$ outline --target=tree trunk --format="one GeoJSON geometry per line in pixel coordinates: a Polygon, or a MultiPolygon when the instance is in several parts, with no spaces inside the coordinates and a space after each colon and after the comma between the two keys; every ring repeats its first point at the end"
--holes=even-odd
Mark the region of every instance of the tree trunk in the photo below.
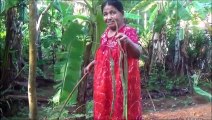
{"type": "MultiPolygon", "coordinates": [[[[18,27],[16,42],[17,40],[15,47],[17,48],[15,49],[17,52],[16,51],[17,55],[16,57],[17,61],[18,69],[17,73],[21,72],[21,70],[22,70],[24,65],[24,61],[22,55],[22,44],[21,43],[23,38],[22,31],[22,23],[20,22],[18,23],[18,27]]],[[[21,73],[18,75],[22,77],[22,74],[21,73]]]]}
{"type": "Polygon", "coordinates": [[[10,83],[11,85],[12,79],[14,79],[14,75],[13,70],[15,69],[13,65],[12,64],[12,53],[9,51],[11,51],[13,47],[13,43],[15,39],[16,33],[16,12],[15,8],[11,8],[7,11],[6,18],[6,31],[5,46],[3,56],[3,60],[1,68],[2,73],[0,81],[0,89],[2,90],[7,89],[10,83]]]}
{"type": "Polygon", "coordinates": [[[176,26],[176,34],[175,45],[175,49],[174,62],[175,70],[174,68],[175,72],[176,74],[178,70],[181,57],[180,56],[180,37],[179,36],[180,32],[179,34],[180,30],[180,23],[178,22],[176,26]]]}
{"type": "Polygon", "coordinates": [[[152,40],[153,42],[152,43],[153,45],[151,57],[150,68],[148,73],[150,74],[153,67],[154,66],[157,64],[159,64],[165,68],[165,56],[167,51],[166,50],[167,46],[166,43],[167,45],[166,40],[166,34],[165,30],[166,30],[164,26],[161,31],[159,32],[161,33],[155,32],[153,35],[153,40],[152,40]]]}
{"type": "Polygon", "coordinates": [[[23,37],[22,30],[23,24],[23,20],[24,21],[22,17],[23,17],[24,12],[24,8],[22,4],[21,6],[22,3],[20,3],[20,6],[19,4],[17,10],[18,14],[18,18],[16,20],[16,32],[15,41],[13,43],[13,50],[15,51],[14,55],[15,59],[13,59],[13,62],[16,62],[17,66],[16,65],[17,72],[16,70],[17,74],[16,77],[22,78],[23,77],[21,72],[22,68],[23,70],[24,62],[22,54],[22,43],[21,45],[23,37]]]}
{"type": "Polygon", "coordinates": [[[37,17],[37,13],[36,0],[30,0],[29,3],[29,39],[29,68],[28,85],[28,90],[29,108],[29,118],[30,120],[34,120],[38,119],[37,114],[37,104],[36,87],[36,52],[37,54],[36,48],[36,44],[35,44],[38,37],[37,28],[36,30],[37,17]]]}
{"type": "MultiPolygon", "coordinates": [[[[151,58],[150,62],[148,74],[150,75],[150,74],[152,70],[153,66],[158,66],[156,65],[162,66],[165,70],[165,56],[167,53],[167,44],[166,31],[166,27],[164,22],[163,27],[162,25],[160,29],[156,30],[155,28],[154,31],[152,39],[152,48],[151,55],[150,60],[151,58]]],[[[158,12],[158,16],[156,17],[160,17],[163,13],[161,12],[166,12],[162,9],[164,9],[164,7],[162,3],[158,3],[158,8],[159,6],[158,12]]],[[[156,22],[158,18],[156,18],[156,20],[154,24],[158,24],[156,22]]],[[[165,17],[162,19],[166,19],[165,17]]]]}

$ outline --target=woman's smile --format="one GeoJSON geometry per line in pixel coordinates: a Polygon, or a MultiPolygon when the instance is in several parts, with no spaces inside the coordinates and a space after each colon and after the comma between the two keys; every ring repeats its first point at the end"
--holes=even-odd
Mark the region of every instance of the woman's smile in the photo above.
{"type": "Polygon", "coordinates": [[[114,25],[115,23],[115,21],[113,20],[108,20],[107,23],[109,25],[114,25]]]}

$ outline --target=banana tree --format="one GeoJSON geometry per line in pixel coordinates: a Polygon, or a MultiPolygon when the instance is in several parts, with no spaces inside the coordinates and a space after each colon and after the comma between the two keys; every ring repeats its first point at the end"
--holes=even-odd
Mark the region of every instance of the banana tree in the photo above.
{"type": "MultiPolygon", "coordinates": [[[[144,36],[142,40],[148,39],[147,38],[147,35],[151,35],[152,37],[152,42],[151,44],[148,40],[147,44],[150,44],[151,48],[147,53],[148,57],[146,58],[150,59],[145,61],[150,61],[145,63],[148,64],[149,68],[147,72],[149,75],[151,72],[152,67],[155,63],[159,63],[164,64],[165,60],[164,60],[166,52],[167,52],[166,49],[167,48],[166,44],[166,27],[165,27],[167,15],[167,11],[168,11],[166,7],[168,3],[167,1],[157,1],[151,0],[149,1],[142,1],[139,3],[133,8],[132,8],[130,12],[132,12],[138,10],[142,10],[140,11],[144,13],[145,16],[147,13],[149,19],[148,20],[146,23],[147,19],[143,19],[145,27],[146,26],[145,28],[140,31],[142,31],[141,35],[146,36],[145,38],[144,36]],[[153,25],[154,25],[153,30],[152,30],[151,29],[153,25]],[[153,33],[151,32],[152,31],[153,31],[153,33]]],[[[140,41],[143,42],[145,42],[144,41],[140,41]]]]}
{"type": "MultiPolygon", "coordinates": [[[[76,14],[82,14],[86,16],[89,16],[87,22],[88,30],[87,35],[89,39],[89,40],[86,45],[83,59],[82,69],[89,64],[91,57],[92,53],[95,53],[96,48],[98,47],[101,34],[103,31],[105,26],[101,15],[100,6],[101,1],[97,1],[93,0],[87,1],[85,0],[81,2],[75,2],[75,5],[82,6],[80,7],[84,9],[82,11],[82,9],[75,13],[76,14]]],[[[87,91],[86,93],[87,85],[87,80],[85,79],[86,80],[82,81],[78,88],[77,103],[78,108],[76,113],[85,114],[86,106],[86,97],[87,91]]],[[[82,75],[80,76],[83,76],[83,72],[82,75]]]]}
{"type": "MultiPolygon", "coordinates": [[[[141,10],[141,12],[144,12],[148,14],[148,30],[149,32],[153,31],[152,37],[152,41],[156,41],[150,45],[152,49],[149,53],[153,53],[156,55],[152,55],[148,58],[152,58],[150,65],[150,72],[148,73],[151,73],[151,68],[156,61],[154,60],[164,61],[167,51],[164,49],[169,49],[165,46],[159,47],[158,51],[153,48],[159,45],[166,45],[166,41],[160,40],[161,32],[165,35],[164,33],[168,32],[167,31],[166,27],[171,28],[177,28],[173,31],[176,31],[175,47],[174,52],[175,50],[174,56],[174,60],[173,60],[176,67],[174,68],[178,69],[179,64],[181,60],[180,49],[180,41],[183,40],[184,33],[182,27],[180,27],[180,23],[182,20],[185,21],[193,21],[192,18],[197,18],[197,16],[201,19],[205,18],[211,7],[210,5],[210,1],[206,0],[200,2],[196,1],[164,1],[144,0],[139,3],[134,7],[132,8],[130,12],[134,12],[137,10],[141,10]],[[192,10],[196,12],[192,13],[192,10]],[[162,32],[162,30],[163,30],[166,29],[166,30],[162,32]]],[[[143,33],[146,33],[146,30],[142,29],[143,33]]]]}
{"type": "MultiPolygon", "coordinates": [[[[56,103],[62,103],[65,101],[77,82],[83,74],[81,71],[90,61],[91,54],[94,53],[96,48],[98,47],[99,43],[100,36],[103,31],[105,27],[101,14],[100,6],[100,1],[90,0],[92,1],[81,1],[69,2],[63,3],[65,2],[59,2],[58,8],[60,8],[63,15],[63,19],[62,23],[64,28],[64,32],[62,36],[62,42],[65,47],[65,51],[60,53],[59,59],[56,63],[55,67],[56,67],[55,71],[57,79],[61,80],[59,90],[53,99],[56,103]],[[85,10],[83,11],[81,10],[77,11],[74,8],[74,6],[79,6],[85,10]],[[72,6],[75,11],[71,10],[72,6]],[[87,12],[86,16],[84,12],[87,12]],[[69,12],[72,11],[72,14],[69,12]]],[[[72,104],[77,103],[78,107],[79,105],[78,113],[85,113],[86,97],[86,87],[87,83],[86,79],[78,86],[78,90],[72,96],[69,103],[72,104]]]]}

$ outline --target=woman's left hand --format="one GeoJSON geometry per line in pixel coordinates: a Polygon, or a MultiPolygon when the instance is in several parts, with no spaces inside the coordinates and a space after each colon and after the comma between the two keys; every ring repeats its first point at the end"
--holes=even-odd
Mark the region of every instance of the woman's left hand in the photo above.
{"type": "Polygon", "coordinates": [[[123,33],[119,33],[115,36],[117,40],[119,40],[122,44],[126,44],[130,41],[129,40],[128,36],[123,33]]]}

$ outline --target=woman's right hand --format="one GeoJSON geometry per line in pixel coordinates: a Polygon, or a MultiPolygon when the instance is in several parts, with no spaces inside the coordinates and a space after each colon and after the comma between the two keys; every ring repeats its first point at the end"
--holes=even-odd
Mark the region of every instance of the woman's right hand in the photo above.
{"type": "Polygon", "coordinates": [[[93,68],[95,61],[93,60],[92,62],[87,65],[84,69],[84,74],[90,73],[92,68],[93,68]]]}
{"type": "Polygon", "coordinates": [[[87,65],[84,69],[84,74],[90,73],[90,69],[91,69],[89,65],[87,65]]]}

